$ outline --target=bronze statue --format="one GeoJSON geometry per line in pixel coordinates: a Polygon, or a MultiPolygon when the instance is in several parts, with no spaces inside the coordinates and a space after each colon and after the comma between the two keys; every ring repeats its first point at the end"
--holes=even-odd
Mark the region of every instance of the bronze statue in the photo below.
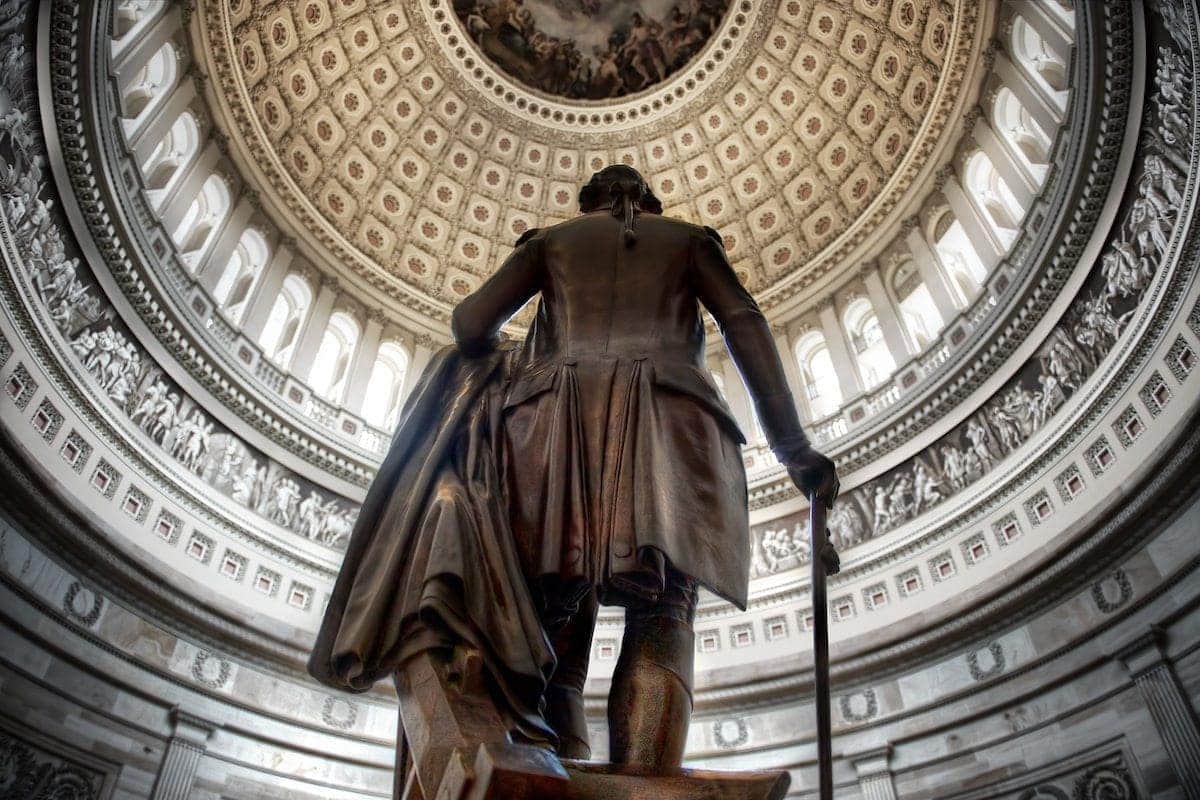
{"type": "MultiPolygon", "coordinates": [[[[437,354],[409,399],[395,440],[362,509],[310,663],[313,675],[334,687],[362,691],[389,674],[396,678],[403,728],[398,747],[397,797],[474,796],[621,797],[589,768],[573,766],[568,782],[559,760],[590,757],[582,694],[598,604],[622,605],[627,612],[624,638],[609,698],[610,758],[619,773],[679,776],[692,702],[693,617],[699,585],[744,609],[747,598],[749,559],[746,479],[739,447],[744,438],[704,365],[703,305],[715,318],[751,394],[770,444],[804,492],[832,500],[838,489],[833,463],[808,445],[765,319],[730,267],[717,232],[661,216],[661,206],[635,169],[616,165],[596,173],[580,193],[580,216],[551,228],[526,232],[499,270],[453,312],[456,345],[437,354]],[[537,294],[536,318],[520,348],[499,342],[500,326],[537,294]]],[[[766,791],[717,796],[771,797],[781,791],[777,774],[766,791]]],[[[837,569],[837,555],[826,545],[818,554],[830,572],[837,569]]]]}

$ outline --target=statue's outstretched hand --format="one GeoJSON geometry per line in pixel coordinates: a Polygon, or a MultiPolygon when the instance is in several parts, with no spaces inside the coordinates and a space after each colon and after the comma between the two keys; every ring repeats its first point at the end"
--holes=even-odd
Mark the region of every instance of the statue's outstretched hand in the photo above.
{"type": "Polygon", "coordinates": [[[815,495],[823,500],[827,507],[831,507],[840,489],[835,466],[833,461],[809,446],[805,445],[786,458],[785,465],[789,474],[795,484],[809,499],[815,495]]]}

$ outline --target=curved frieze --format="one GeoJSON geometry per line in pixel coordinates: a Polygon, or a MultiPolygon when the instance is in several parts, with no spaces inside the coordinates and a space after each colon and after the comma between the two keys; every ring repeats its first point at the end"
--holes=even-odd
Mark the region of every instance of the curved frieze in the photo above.
{"type": "MultiPolygon", "coordinates": [[[[908,477],[897,476],[868,485],[869,499],[863,490],[850,494],[834,519],[842,544],[851,544],[882,532],[935,505],[958,490],[967,488],[985,467],[982,453],[987,452],[994,462],[1030,434],[1044,420],[1045,412],[1015,422],[1006,416],[998,417],[993,409],[991,422],[981,417],[963,426],[948,438],[956,441],[945,446],[932,464],[912,465],[908,477]],[[991,437],[995,442],[984,443],[983,450],[962,444],[968,428],[975,437],[991,437]],[[989,425],[1006,424],[1011,421],[1012,425],[989,433],[989,425]]],[[[228,472],[239,456],[232,447],[226,465],[217,464],[214,469],[220,482],[235,500],[268,510],[281,520],[296,523],[301,514],[292,482],[284,481],[278,485],[283,499],[270,500],[267,507],[256,501],[263,496],[262,482],[247,470],[231,479],[228,472]],[[278,508],[296,507],[292,513],[271,510],[270,502],[278,508]]],[[[758,546],[756,562],[760,572],[772,570],[767,562],[784,563],[797,543],[796,527],[791,524],[789,537],[774,535],[772,540],[758,546]]],[[[320,515],[321,502],[314,500],[305,509],[306,522],[301,526],[304,531],[319,530],[319,524],[310,520],[320,515]]],[[[1045,409],[1060,402],[1059,393],[1052,393],[1045,409]]],[[[331,515],[338,527],[345,527],[337,515],[331,515]]],[[[185,443],[182,457],[189,459],[185,443]]],[[[782,526],[775,524],[771,529],[777,531],[782,526]]],[[[141,404],[130,413],[137,414],[141,404]]],[[[148,411],[139,418],[148,418],[148,411]]]]}
{"type": "MultiPolygon", "coordinates": [[[[113,275],[123,286],[134,306],[152,315],[147,321],[160,337],[164,337],[179,364],[187,370],[188,374],[210,389],[243,420],[249,421],[255,433],[261,433],[333,474],[349,477],[338,465],[330,465],[320,447],[313,449],[309,435],[308,421],[303,421],[298,428],[279,430],[279,416],[294,417],[296,410],[276,401],[267,402],[270,408],[265,415],[251,398],[231,390],[222,377],[214,382],[213,363],[204,354],[206,348],[188,346],[186,329],[192,323],[184,321],[188,315],[185,310],[175,323],[162,314],[162,304],[149,291],[160,278],[150,275],[138,276],[136,264],[123,260],[119,263],[110,263],[109,268],[113,275]]],[[[857,449],[862,459],[864,453],[884,453],[931,423],[935,416],[926,408],[914,414],[919,424],[906,428],[902,423],[903,436],[881,435],[872,447],[857,449]]],[[[227,357],[219,369],[238,376],[244,385],[253,385],[265,379],[238,363],[235,358],[227,357]]],[[[180,278],[182,274],[177,267],[173,268],[171,259],[158,259],[147,254],[148,263],[162,263],[165,273],[180,278]]],[[[283,392],[282,376],[271,375],[268,395],[283,392]]],[[[107,225],[93,226],[93,236],[98,238],[111,237],[112,231],[107,225]]],[[[135,192],[123,200],[127,204],[138,209],[140,199],[135,192]]],[[[211,321],[215,331],[229,326],[214,314],[211,321]]],[[[93,190],[81,184],[78,189],[83,197],[90,197],[93,190]]],[[[76,170],[85,184],[92,180],[89,172],[76,170]]],[[[220,350],[225,348],[215,347],[208,355],[220,362],[220,350]]],[[[968,372],[977,379],[988,370],[975,368],[968,372]]],[[[144,208],[132,217],[147,218],[154,216],[144,208]]],[[[74,145],[70,136],[63,136],[63,144],[69,151],[74,145]]],[[[859,466],[852,455],[845,467],[852,470],[859,466]]],[[[360,472],[351,479],[361,485],[367,480],[360,472]]],[[[127,164],[113,173],[124,174],[133,168],[127,164]]],[[[787,498],[771,492],[772,502],[787,498]]],[[[107,157],[115,158],[113,146],[106,149],[107,157]]],[[[226,338],[236,337],[236,332],[225,331],[222,335],[226,338]]],[[[100,114],[101,124],[113,115],[100,114]]],[[[246,350],[247,346],[239,341],[236,349],[246,350]]],[[[120,186],[107,187],[120,194],[120,186]]],[[[66,103],[70,98],[63,92],[62,102],[66,103]]],[[[74,53],[75,48],[65,48],[63,52],[74,53]]],[[[164,243],[161,235],[156,242],[160,246],[164,243]]],[[[934,401],[929,406],[937,406],[940,402],[934,401]]],[[[353,457],[360,457],[362,452],[356,452],[353,457]]],[[[952,397],[963,395],[961,390],[952,397]]],[[[120,139],[110,135],[107,139],[120,139]]],[[[87,158],[84,150],[80,156],[87,158]]]]}
{"type": "MultiPolygon", "coordinates": [[[[107,51],[106,27],[93,24],[98,17],[89,16],[93,26],[81,34],[82,14],[98,14],[100,9],[85,9],[77,4],[55,4],[51,10],[49,66],[53,86],[54,136],[74,201],[78,205],[105,267],[161,347],[176,363],[163,366],[167,372],[179,369],[246,425],[246,431],[297,457],[293,467],[309,469],[309,480],[320,474],[337,477],[351,486],[367,486],[379,453],[368,456],[359,448],[331,444],[328,431],[315,431],[313,421],[301,419],[277,401],[274,407],[266,408],[252,399],[257,381],[245,381],[230,374],[232,362],[223,364],[210,358],[205,341],[191,338],[180,313],[168,313],[169,299],[153,290],[164,276],[181,276],[182,270],[164,250],[165,235],[160,230],[155,241],[134,242],[119,235],[113,208],[128,209],[147,228],[154,217],[142,198],[127,195],[112,205],[109,191],[116,191],[120,181],[108,183],[98,179],[97,165],[92,161],[96,151],[110,155],[121,134],[110,128],[108,139],[92,140],[83,120],[93,118],[81,108],[85,95],[94,101],[106,98],[111,87],[90,69],[81,71],[95,82],[81,95],[79,62],[83,40],[91,53],[99,36],[103,53],[107,51]],[[141,272],[140,259],[161,269],[147,273],[141,272]]],[[[126,175],[133,165],[128,160],[109,174],[126,175]]],[[[147,231],[135,225],[126,231],[146,238],[147,231]]]]}
{"type": "MultiPolygon", "coordinates": [[[[868,420],[867,426],[830,443],[840,468],[847,473],[861,470],[888,454],[901,449],[967,401],[998,372],[1003,372],[1013,356],[1045,322],[1045,315],[1084,265],[1080,261],[1094,237],[1118,175],[1131,100],[1133,59],[1113,59],[1110,54],[1129,52],[1134,45],[1132,9],[1125,3],[1080,4],[1070,118],[1055,149],[1054,166],[1046,186],[1008,255],[1000,263],[972,314],[990,302],[997,307],[973,326],[952,326],[942,334],[949,354],[939,362],[928,380],[917,383],[903,399],[868,420]]],[[[760,507],[798,496],[781,474],[774,487],[761,487],[760,507]]]]}
{"type": "Polygon", "coordinates": [[[0,131],[0,155],[5,173],[0,192],[5,217],[21,257],[23,295],[37,297],[47,318],[62,340],[60,350],[71,353],[92,381],[82,392],[89,402],[111,404],[141,435],[130,439],[141,447],[152,447],[234,503],[291,532],[337,550],[344,549],[358,508],[350,502],[298,475],[244,443],[175,383],[132,335],[100,289],[63,222],[46,173],[46,157],[37,122],[36,96],[24,90],[31,84],[32,57],[18,37],[8,43],[6,59],[0,63],[0,85],[14,104],[5,110],[0,131]]]}
{"type": "MultiPolygon", "coordinates": [[[[828,520],[834,541],[842,548],[850,548],[904,526],[992,474],[997,465],[1045,429],[1114,348],[1168,252],[1168,245],[1183,208],[1191,135],[1191,109],[1182,102],[1191,92],[1191,65],[1182,55],[1162,47],[1156,56],[1155,83],[1141,156],[1133,181],[1134,196],[1126,200],[1115,231],[1078,297],[1036,352],[993,398],[919,455],[843,495],[828,520]]],[[[795,514],[756,528],[754,538],[756,571],[766,575],[793,559],[806,564],[808,535],[806,514],[795,514]]]]}

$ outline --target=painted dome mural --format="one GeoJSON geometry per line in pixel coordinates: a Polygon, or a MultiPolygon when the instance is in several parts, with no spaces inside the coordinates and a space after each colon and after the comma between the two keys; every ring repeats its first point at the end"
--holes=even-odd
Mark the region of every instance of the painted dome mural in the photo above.
{"type": "Polygon", "coordinates": [[[454,9],[465,30],[487,59],[528,87],[544,93],[574,100],[602,100],[642,92],[660,83],[686,65],[710,40],[729,6],[729,0],[654,0],[631,3],[611,3],[598,0],[455,0],[454,9]]]}

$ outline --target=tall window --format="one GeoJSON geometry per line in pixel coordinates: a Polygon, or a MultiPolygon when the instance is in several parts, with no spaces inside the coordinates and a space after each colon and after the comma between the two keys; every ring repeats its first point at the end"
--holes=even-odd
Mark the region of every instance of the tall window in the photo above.
{"type": "Polygon", "coordinates": [[[844,323],[851,338],[865,386],[867,390],[879,384],[895,371],[895,363],[884,340],[882,330],[875,311],[865,298],[857,298],[848,304],[844,314],[844,323]]]}
{"type": "Polygon", "coordinates": [[[965,187],[1002,243],[1007,247],[1015,240],[1024,211],[1007,185],[998,173],[989,157],[984,152],[977,152],[970,159],[966,167],[965,187]]]}
{"type": "Polygon", "coordinates": [[[901,264],[892,275],[891,283],[906,329],[919,349],[925,348],[942,330],[944,323],[927,286],[922,279],[913,262],[908,261],[901,264]]]}
{"type": "Polygon", "coordinates": [[[409,363],[408,353],[397,343],[389,341],[381,344],[368,382],[362,413],[367,422],[375,427],[391,431],[397,423],[402,403],[402,390],[409,363]]]}
{"type": "Polygon", "coordinates": [[[200,192],[189,207],[173,237],[180,248],[185,263],[194,271],[214,238],[217,230],[230,209],[230,192],[224,180],[216,175],[211,175],[204,183],[200,192]]]}
{"type": "Polygon", "coordinates": [[[312,299],[311,289],[305,279],[293,274],[286,277],[275,300],[258,342],[267,356],[281,366],[288,362],[297,340],[300,325],[304,318],[312,299]]]}
{"type": "Polygon", "coordinates": [[[994,128],[1020,161],[1024,163],[1029,171],[1039,182],[1043,180],[1048,169],[1049,153],[1051,142],[1049,135],[1041,129],[1014,93],[1005,86],[997,92],[992,111],[992,122],[994,128]]]}
{"type": "Polygon", "coordinates": [[[349,374],[350,363],[359,335],[359,326],[349,314],[340,311],[333,314],[326,329],[313,362],[308,381],[310,386],[319,394],[332,402],[341,402],[349,374]]]}
{"type": "Polygon", "coordinates": [[[945,272],[960,295],[962,301],[967,302],[975,298],[987,277],[987,270],[970,240],[960,222],[948,215],[944,219],[950,222],[937,238],[933,250],[938,257],[945,272]]]}
{"type": "Polygon", "coordinates": [[[134,34],[143,30],[163,10],[170,7],[159,0],[120,0],[114,5],[113,16],[113,33],[112,33],[114,56],[136,38],[134,34]]]}
{"type": "Polygon", "coordinates": [[[156,51],[130,83],[122,98],[124,111],[123,124],[127,132],[136,128],[145,117],[151,107],[157,104],[174,86],[178,76],[178,58],[174,45],[168,42],[156,51]]]}
{"type": "Polygon", "coordinates": [[[1052,49],[1035,29],[1023,18],[1018,16],[1013,19],[1012,32],[1012,49],[1017,61],[1034,80],[1041,83],[1052,95],[1061,96],[1068,90],[1067,54],[1061,54],[1052,49]]]}
{"type": "Polygon", "coordinates": [[[810,408],[815,418],[819,419],[834,413],[838,410],[843,400],[840,386],[825,339],[821,333],[812,331],[799,338],[795,346],[795,353],[810,408]]]}
{"type": "Polygon", "coordinates": [[[269,257],[269,253],[265,239],[259,232],[253,229],[248,229],[242,234],[229,262],[225,267],[214,289],[214,299],[234,321],[240,320],[251,290],[257,278],[261,273],[269,257]]]}
{"type": "Polygon", "coordinates": [[[184,111],[175,121],[168,132],[140,165],[147,194],[156,209],[160,209],[162,202],[199,149],[200,141],[199,129],[194,116],[188,111],[184,111]]]}

